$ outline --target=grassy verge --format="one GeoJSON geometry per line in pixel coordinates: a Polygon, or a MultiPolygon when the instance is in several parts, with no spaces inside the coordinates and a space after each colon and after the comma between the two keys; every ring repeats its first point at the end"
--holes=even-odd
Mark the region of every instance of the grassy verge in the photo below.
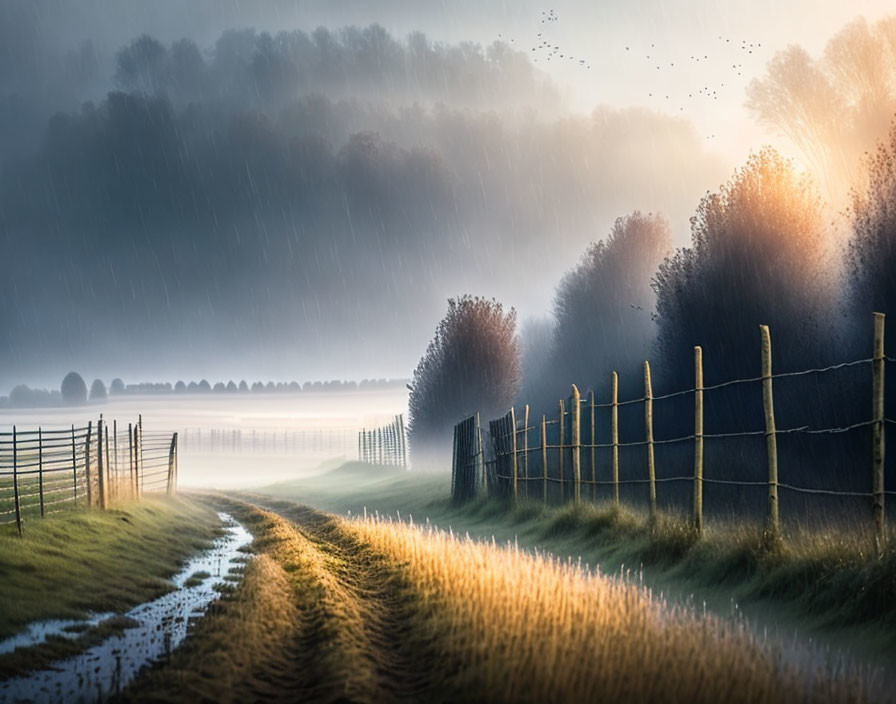
{"type": "Polygon", "coordinates": [[[605,574],[628,567],[641,572],[646,584],[671,596],[703,603],[720,613],[730,613],[732,600],[747,606],[747,612],[757,623],[811,630],[832,638],[832,644],[860,650],[873,660],[896,653],[896,532],[881,553],[862,525],[844,525],[837,529],[790,528],[781,543],[766,540],[760,527],[732,521],[716,520],[709,524],[702,539],[695,534],[684,517],[662,514],[654,527],[641,512],[604,504],[550,508],[524,503],[514,508],[505,502],[481,499],[459,508],[448,501],[449,486],[446,478],[378,473],[370,468],[348,467],[339,474],[274,485],[259,491],[267,495],[300,501],[337,513],[356,515],[363,512],[409,517],[476,537],[517,543],[523,547],[549,550],[556,555],[600,565],[605,574]]]}
{"type": "Polygon", "coordinates": [[[139,502],[127,503],[107,511],[91,510],[74,510],[29,523],[23,538],[17,537],[14,526],[5,526],[0,533],[0,578],[3,584],[3,598],[0,602],[0,637],[10,637],[34,620],[84,618],[88,613],[121,612],[172,589],[168,580],[191,554],[208,546],[220,527],[220,521],[212,509],[185,498],[146,498],[139,502]]]}
{"type": "Polygon", "coordinates": [[[232,503],[230,511],[254,533],[257,556],[247,567],[245,580],[219,602],[170,660],[138,680],[121,696],[128,701],[464,701],[775,702],[802,701],[865,702],[870,697],[864,681],[846,668],[833,670],[822,662],[799,663],[782,659],[747,632],[713,617],[670,606],[633,585],[588,572],[577,565],[506,547],[465,539],[430,528],[372,518],[347,521],[283,502],[274,504],[279,515],[232,503]]]}

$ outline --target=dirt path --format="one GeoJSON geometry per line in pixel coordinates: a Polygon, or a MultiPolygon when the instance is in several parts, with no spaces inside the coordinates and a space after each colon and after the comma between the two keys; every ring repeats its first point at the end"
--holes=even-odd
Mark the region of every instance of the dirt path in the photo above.
{"type": "Polygon", "coordinates": [[[429,653],[408,647],[409,621],[416,602],[397,567],[371,551],[340,526],[339,520],[295,503],[264,502],[257,507],[232,501],[228,506],[255,533],[257,554],[247,569],[244,581],[231,597],[222,600],[219,613],[199,624],[192,638],[165,663],[134,683],[121,697],[123,701],[269,701],[374,702],[431,700],[429,653]]]}

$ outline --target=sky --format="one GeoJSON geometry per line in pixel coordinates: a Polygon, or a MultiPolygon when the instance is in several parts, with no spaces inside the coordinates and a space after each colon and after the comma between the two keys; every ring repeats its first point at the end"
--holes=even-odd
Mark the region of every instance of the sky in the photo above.
{"type": "Polygon", "coordinates": [[[873,21],[891,9],[884,0],[763,2],[595,2],[227,1],[0,0],[0,237],[7,255],[1,265],[0,395],[17,382],[52,387],[72,366],[90,377],[175,381],[180,378],[353,378],[410,375],[450,297],[466,292],[497,297],[525,318],[550,312],[554,289],[590,242],[605,236],[615,219],[637,208],[667,215],[676,245],[687,244],[688,220],[702,194],[719,186],[754,150],[767,142],[798,158],[786,142],[759,125],[744,106],[745,88],[776,52],[797,43],[816,55],[839,28],[861,14],[873,21]],[[417,30],[446,45],[502,43],[527,59],[444,59],[436,68],[374,65],[335,70],[323,62],[295,87],[276,65],[243,60],[239,41],[232,44],[239,70],[212,63],[212,50],[226,30],[255,28],[250,52],[258,52],[260,32],[365,27],[376,22],[400,45],[417,30]],[[200,75],[164,74],[165,104],[142,98],[109,100],[108,91],[151,92],[146,72],[116,73],[116,52],[146,33],[167,51],[179,38],[192,40],[210,69],[200,75]],[[353,139],[359,131],[380,137],[353,139]]]}
{"type": "Polygon", "coordinates": [[[736,164],[756,145],[771,138],[743,108],[745,86],[758,75],[775,52],[797,43],[816,56],[829,37],[848,22],[862,15],[871,20],[893,11],[889,0],[752,0],[628,0],[535,2],[531,0],[389,0],[374,2],[367,0],[194,0],[188,3],[166,0],[157,2],[93,0],[38,0],[41,31],[46,38],[71,43],[90,37],[109,50],[144,32],[168,41],[187,36],[209,46],[224,28],[248,25],[272,32],[285,29],[379,23],[398,37],[419,29],[436,40],[489,43],[501,37],[528,51],[545,39],[590,63],[590,71],[573,62],[547,61],[543,51],[533,52],[539,68],[561,84],[564,98],[573,110],[588,112],[599,103],[620,106],[641,106],[692,119],[702,137],[736,164]],[[715,99],[686,97],[706,88],[716,92],[715,99]],[[543,22],[552,12],[557,20],[543,22]]]}

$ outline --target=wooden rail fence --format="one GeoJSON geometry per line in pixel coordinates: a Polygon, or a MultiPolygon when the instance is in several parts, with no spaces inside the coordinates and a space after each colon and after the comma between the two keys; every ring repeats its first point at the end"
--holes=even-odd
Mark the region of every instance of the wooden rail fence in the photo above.
{"type": "Polygon", "coordinates": [[[549,420],[545,415],[531,424],[527,405],[519,415],[514,407],[483,429],[477,414],[458,423],[454,429],[454,452],[452,474],[452,494],[455,501],[468,501],[484,490],[491,496],[501,496],[517,502],[524,486],[526,497],[548,503],[550,486],[557,486],[562,501],[581,502],[583,487],[594,501],[601,486],[609,489],[609,498],[618,505],[620,484],[646,484],[650,518],[655,519],[657,511],[657,484],[669,482],[692,483],[691,521],[698,532],[703,528],[703,488],[708,482],[736,486],[761,486],[767,489],[767,531],[772,535],[780,535],[779,489],[800,493],[858,497],[870,500],[872,522],[878,541],[885,538],[885,497],[896,493],[884,487],[885,427],[896,422],[884,415],[885,365],[896,361],[884,353],[884,315],[875,312],[873,357],[820,368],[774,374],[771,362],[771,338],[768,326],[760,326],[761,375],[754,378],[732,380],[710,386],[703,384],[703,355],[701,347],[694,347],[695,387],[661,396],[653,395],[649,362],[644,362],[644,395],[640,398],[618,401],[618,373],[612,372],[611,397],[607,403],[598,403],[592,391],[583,399],[574,384],[570,398],[559,401],[557,417],[549,420]],[[813,428],[806,426],[779,429],[776,424],[773,392],[775,379],[821,373],[869,364],[872,378],[871,418],[845,427],[813,428]],[[787,434],[838,434],[864,427],[871,428],[871,452],[867,459],[869,491],[842,491],[783,483],[779,478],[777,438],[787,434]],[[712,434],[704,433],[704,393],[722,388],[757,383],[761,386],[764,421],[762,429],[712,434]],[[704,477],[704,445],[707,438],[765,437],[767,465],[767,481],[746,481],[704,477]],[[654,438],[653,415],[655,403],[686,395],[694,395],[693,434],[660,440],[654,438]],[[693,445],[693,472],[686,475],[656,478],[655,446],[686,443],[693,445]],[[620,443],[618,415],[620,407],[641,403],[644,409],[644,440],[620,443]],[[619,448],[636,447],[645,448],[644,476],[621,480],[619,476],[619,448]],[[609,411],[609,442],[597,443],[597,410],[609,411]],[[598,480],[597,449],[610,451],[609,479],[598,480]],[[532,433],[538,437],[538,443],[529,443],[532,433]],[[532,485],[540,487],[538,492],[531,491],[532,485]]]}
{"type": "Polygon", "coordinates": [[[403,414],[395,416],[389,424],[373,429],[362,429],[358,434],[358,461],[373,464],[402,467],[406,469],[408,465],[407,444],[407,436],[404,421],[403,414]]]}
{"type": "Polygon", "coordinates": [[[178,433],[144,433],[142,417],[126,426],[115,421],[110,424],[101,417],[81,427],[21,429],[14,425],[10,432],[0,432],[0,523],[15,523],[21,536],[26,518],[40,517],[78,506],[105,508],[113,501],[138,498],[144,493],[165,491],[170,494],[176,492],[178,433]]]}

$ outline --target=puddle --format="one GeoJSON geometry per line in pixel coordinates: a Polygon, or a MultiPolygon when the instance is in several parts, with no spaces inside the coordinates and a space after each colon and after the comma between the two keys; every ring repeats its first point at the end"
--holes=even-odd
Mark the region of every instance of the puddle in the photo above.
{"type": "MultiPolygon", "coordinates": [[[[172,580],[178,589],[149,602],[139,605],[123,615],[139,624],[74,657],[54,662],[50,668],[0,682],[0,702],[98,702],[117,692],[134,678],[140,669],[171,652],[184,640],[191,622],[201,617],[208,606],[219,594],[212,586],[224,582],[230,570],[244,567],[241,548],[252,543],[252,535],[228,514],[220,513],[226,533],[215,542],[213,547],[192,559],[172,580]]],[[[109,615],[94,615],[84,621],[48,621],[32,624],[27,631],[0,643],[0,652],[10,652],[17,647],[39,644],[49,634],[76,638],[72,630],[98,623],[109,615]]]]}

